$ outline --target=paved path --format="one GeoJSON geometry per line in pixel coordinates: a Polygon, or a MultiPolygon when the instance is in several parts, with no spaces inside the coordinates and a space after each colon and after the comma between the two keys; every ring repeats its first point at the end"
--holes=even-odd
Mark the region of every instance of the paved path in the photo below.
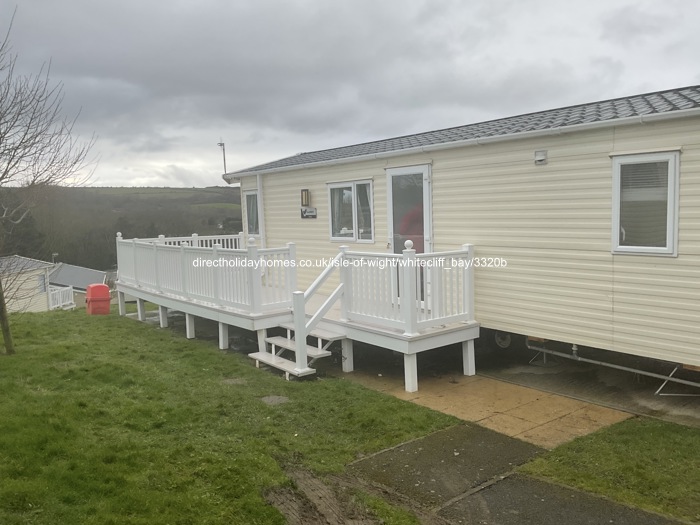
{"type": "Polygon", "coordinates": [[[678,524],[674,520],[625,506],[591,494],[535,479],[515,472],[516,468],[549,449],[631,417],[632,414],[563,396],[480,376],[467,377],[453,373],[420,377],[418,393],[405,393],[401,368],[374,362],[373,366],[340,376],[384,393],[452,415],[467,422],[358,461],[350,467],[360,477],[382,485],[431,511],[437,520],[452,524],[509,525],[533,524],[542,525],[594,525],[609,523],[620,525],[637,525],[678,524]]]}
{"type": "Polygon", "coordinates": [[[474,424],[460,424],[365,458],[350,465],[349,470],[353,475],[383,486],[409,501],[429,510],[434,519],[430,523],[497,525],[597,525],[613,523],[617,525],[661,525],[678,523],[670,519],[616,503],[604,498],[514,473],[515,468],[544,452],[542,448],[474,424]]]}
{"type": "Polygon", "coordinates": [[[631,414],[562,396],[479,376],[448,376],[421,378],[418,392],[408,393],[404,391],[402,377],[360,371],[341,376],[371,388],[480,425],[508,436],[517,438],[547,449],[551,449],[568,441],[629,418],[631,414]]]}

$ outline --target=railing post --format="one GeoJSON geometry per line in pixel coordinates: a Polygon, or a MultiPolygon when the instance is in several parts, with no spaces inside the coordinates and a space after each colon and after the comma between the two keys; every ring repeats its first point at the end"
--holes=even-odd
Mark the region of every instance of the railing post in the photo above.
{"type": "Polygon", "coordinates": [[[138,272],[136,242],[138,239],[134,238],[132,241],[132,247],[133,269],[133,273],[134,283],[139,287],[138,272]]]}
{"type": "Polygon", "coordinates": [[[293,313],[295,337],[296,370],[301,371],[308,368],[306,341],[306,320],[304,292],[299,291],[295,291],[292,298],[293,308],[293,313]]]}
{"type": "Polygon", "coordinates": [[[296,290],[297,286],[296,254],[296,247],[294,242],[287,243],[290,266],[285,268],[286,273],[287,277],[287,293],[292,293],[296,290]]]}
{"type": "Polygon", "coordinates": [[[244,247],[244,243],[245,239],[244,236],[244,232],[240,231],[242,232],[239,232],[238,237],[234,242],[235,242],[234,249],[243,249],[244,247]]]}
{"type": "Polygon", "coordinates": [[[443,307],[443,297],[445,293],[445,288],[443,276],[443,272],[448,271],[440,264],[438,260],[434,259],[432,267],[426,269],[426,274],[430,271],[431,278],[430,295],[426,299],[426,315],[429,307],[430,310],[430,316],[435,319],[442,317],[446,314],[443,307]]]}
{"type": "Polygon", "coordinates": [[[159,271],[158,256],[159,252],[158,251],[158,242],[152,244],[155,269],[155,286],[157,291],[161,293],[160,280],[159,271]]]}
{"type": "Polygon", "coordinates": [[[194,233],[191,236],[191,245],[194,247],[199,247],[199,243],[198,234],[194,233]]]}
{"type": "Polygon", "coordinates": [[[467,261],[465,261],[465,267],[463,279],[463,296],[464,306],[468,313],[468,317],[469,321],[475,321],[474,286],[474,270],[472,260],[474,256],[474,244],[463,244],[461,248],[467,252],[467,261]]]}
{"type": "Polygon", "coordinates": [[[417,267],[416,253],[413,247],[413,242],[407,239],[403,253],[402,265],[404,265],[403,272],[403,289],[400,290],[400,303],[405,325],[404,330],[404,335],[413,335],[417,334],[417,292],[416,288],[417,278],[417,267]]]}
{"type": "Polygon", "coordinates": [[[117,266],[117,280],[119,280],[120,272],[121,274],[120,267],[120,260],[123,260],[123,251],[121,243],[122,239],[122,235],[121,232],[117,232],[116,237],[116,244],[117,266]]]}
{"type": "Polygon", "coordinates": [[[162,293],[160,277],[159,273],[158,256],[158,245],[165,245],[165,235],[159,234],[157,239],[155,243],[153,243],[154,249],[154,254],[156,265],[155,276],[156,274],[156,290],[160,293],[162,293]]]}
{"type": "MultiPolygon", "coordinates": [[[[220,299],[220,281],[221,283],[220,275],[222,270],[220,264],[218,265],[214,264],[212,268],[213,290],[214,299],[216,304],[221,304],[220,299]]],[[[213,245],[213,260],[216,261],[219,257],[218,252],[222,245],[218,243],[213,245]]]]}
{"type": "Polygon", "coordinates": [[[258,249],[256,245],[255,239],[251,237],[248,242],[247,255],[247,259],[252,262],[247,265],[248,275],[248,281],[251,313],[260,313],[262,301],[262,277],[258,253],[258,249]]]}
{"type": "Polygon", "coordinates": [[[185,250],[188,244],[184,240],[180,245],[181,268],[182,276],[182,292],[185,297],[188,298],[188,274],[189,274],[187,266],[185,254],[185,250]]]}
{"type": "Polygon", "coordinates": [[[352,309],[352,267],[348,264],[347,253],[349,247],[345,245],[338,247],[342,255],[338,262],[340,265],[340,279],[343,284],[343,292],[340,304],[340,320],[345,321],[349,320],[348,314],[352,309]]]}

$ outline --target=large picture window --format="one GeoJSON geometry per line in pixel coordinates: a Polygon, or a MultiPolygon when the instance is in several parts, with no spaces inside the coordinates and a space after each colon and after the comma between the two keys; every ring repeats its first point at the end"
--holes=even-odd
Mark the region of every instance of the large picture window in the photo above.
{"type": "Polygon", "coordinates": [[[372,181],[357,181],[359,182],[338,183],[329,185],[330,209],[330,226],[331,240],[345,241],[373,242],[374,225],[373,220],[372,189],[372,181]]]}
{"type": "Polygon", "coordinates": [[[613,208],[613,252],[658,255],[677,255],[677,225],[679,152],[661,153],[617,156],[613,158],[613,208]]]}

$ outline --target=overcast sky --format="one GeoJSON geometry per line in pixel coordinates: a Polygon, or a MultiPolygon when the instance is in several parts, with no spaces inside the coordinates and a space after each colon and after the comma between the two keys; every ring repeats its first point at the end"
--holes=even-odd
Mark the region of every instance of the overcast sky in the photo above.
{"type": "Polygon", "coordinates": [[[0,0],[0,29],[5,31],[17,6],[11,38],[22,72],[35,72],[50,59],[52,81],[64,83],[66,114],[79,112],[78,129],[82,137],[98,136],[94,151],[101,158],[91,184],[99,186],[163,186],[182,187],[222,185],[223,161],[219,141],[225,142],[228,172],[299,153],[465,124],[534,111],[700,83],[700,3],[695,0],[343,0],[0,0]]]}

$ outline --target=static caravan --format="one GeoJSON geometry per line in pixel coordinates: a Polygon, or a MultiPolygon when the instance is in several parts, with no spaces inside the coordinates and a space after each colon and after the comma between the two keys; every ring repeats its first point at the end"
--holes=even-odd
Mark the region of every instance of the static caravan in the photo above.
{"type": "Polygon", "coordinates": [[[47,262],[15,255],[11,256],[0,257],[0,277],[3,285],[8,311],[13,312],[41,312],[59,308],[67,309],[75,307],[73,300],[73,291],[72,287],[56,286],[50,283],[50,273],[55,264],[47,262]]]}
{"type": "MultiPolygon", "coordinates": [[[[341,249],[365,253],[398,254],[410,246],[416,253],[451,253],[467,244],[473,247],[468,264],[473,268],[474,318],[482,328],[498,332],[506,343],[508,334],[519,334],[652,358],[692,366],[700,365],[700,85],[538,112],[452,128],[301,154],[224,175],[226,182],[240,182],[243,198],[245,239],[255,239],[261,248],[295,243],[298,289],[306,289],[341,249]]],[[[420,293],[430,294],[435,280],[420,293]]],[[[430,281],[429,271],[418,278],[430,281]]],[[[447,255],[442,265],[454,264],[447,255]]]]}

